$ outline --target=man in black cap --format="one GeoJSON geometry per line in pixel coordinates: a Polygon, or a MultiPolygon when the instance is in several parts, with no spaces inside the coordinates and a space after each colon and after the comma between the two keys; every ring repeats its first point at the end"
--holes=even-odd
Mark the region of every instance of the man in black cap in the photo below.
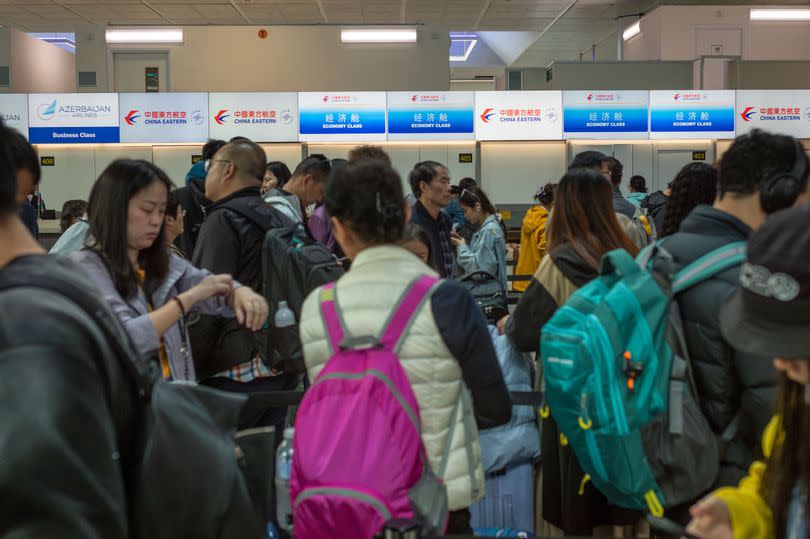
{"type": "MultiPolygon", "coordinates": [[[[721,461],[715,487],[737,484],[760,451],[760,437],[770,418],[775,395],[776,375],[770,363],[757,354],[733,349],[721,334],[719,309],[739,287],[740,266],[734,266],[686,291],[678,297],[701,408],[715,433],[723,434],[736,418],[739,428],[727,434],[734,434],[721,461]]],[[[747,241],[752,233],[762,225],[769,214],[808,199],[807,187],[810,164],[802,146],[792,137],[771,134],[757,130],[737,138],[719,163],[718,196],[713,206],[699,206],[683,221],[678,232],[665,240],[664,247],[676,261],[676,271],[697,260],[713,250],[734,242],[747,241]]]]}
{"type": "MultiPolygon", "coordinates": [[[[740,279],[740,287],[720,312],[722,335],[733,347],[746,353],[773,359],[773,365],[785,374],[788,380],[787,385],[804,392],[804,399],[791,399],[787,388],[781,402],[795,402],[794,406],[806,407],[810,377],[810,266],[807,257],[810,252],[810,205],[806,205],[780,212],[771,217],[751,238],[748,248],[748,260],[743,264],[740,279]]],[[[749,476],[739,488],[723,488],[699,503],[692,510],[693,520],[688,530],[701,537],[757,537],[774,535],[774,529],[790,530],[797,533],[783,534],[792,537],[807,537],[808,521],[799,516],[807,513],[796,503],[796,511],[786,509],[791,500],[805,500],[797,486],[802,486],[800,477],[788,476],[790,466],[784,467],[785,460],[800,458],[786,444],[778,463],[769,460],[768,471],[771,494],[768,502],[760,493],[764,462],[753,465],[749,476]]],[[[805,427],[794,423],[803,416],[792,414],[785,406],[780,421],[771,423],[779,428],[768,428],[763,440],[766,455],[774,449],[777,438],[783,439],[777,432],[795,434],[783,444],[806,443],[800,436],[805,427]]]]}

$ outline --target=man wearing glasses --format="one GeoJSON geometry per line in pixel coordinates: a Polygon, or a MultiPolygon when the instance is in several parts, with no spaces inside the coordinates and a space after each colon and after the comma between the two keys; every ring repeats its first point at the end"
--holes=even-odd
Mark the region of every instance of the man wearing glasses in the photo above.
{"type": "Polygon", "coordinates": [[[282,188],[274,190],[271,195],[265,198],[266,202],[293,221],[303,223],[306,227],[306,208],[322,199],[331,167],[331,163],[323,154],[313,154],[298,165],[289,181],[282,188]]]}
{"type": "MultiPolygon", "coordinates": [[[[261,260],[263,242],[268,229],[290,226],[291,222],[281,212],[261,201],[260,192],[266,166],[266,155],[261,147],[246,139],[238,139],[221,148],[206,164],[205,196],[213,203],[206,209],[206,218],[200,230],[192,261],[195,266],[220,274],[231,274],[235,280],[256,290],[262,290],[261,260]]],[[[294,388],[297,383],[295,376],[277,375],[264,365],[259,355],[255,335],[232,320],[201,316],[199,321],[189,327],[198,376],[204,384],[220,389],[243,393],[260,392],[294,388]]],[[[286,409],[251,409],[249,404],[240,421],[240,429],[273,425],[282,428],[286,409]]]]}

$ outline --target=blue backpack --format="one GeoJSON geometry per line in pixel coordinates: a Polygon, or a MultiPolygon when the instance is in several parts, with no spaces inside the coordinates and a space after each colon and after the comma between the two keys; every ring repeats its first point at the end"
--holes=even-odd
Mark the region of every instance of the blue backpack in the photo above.
{"type": "Polygon", "coordinates": [[[719,438],[710,427],[699,405],[675,295],[729,268],[739,265],[745,260],[745,242],[732,243],[712,251],[675,274],[673,259],[658,242],[644,249],[635,261],[625,250],[613,250],[603,257],[599,277],[577,290],[542,329],[540,350],[543,364],[547,406],[540,409],[541,416],[553,415],[561,434],[561,443],[572,447],[584,472],[583,486],[589,479],[611,504],[663,516],[664,509],[690,501],[704,494],[715,481],[725,444],[736,434],[738,417],[719,438]]]}

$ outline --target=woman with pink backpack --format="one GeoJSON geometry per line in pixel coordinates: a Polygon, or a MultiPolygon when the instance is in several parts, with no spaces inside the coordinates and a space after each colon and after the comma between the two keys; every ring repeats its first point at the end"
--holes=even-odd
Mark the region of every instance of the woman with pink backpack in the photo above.
{"type": "Polygon", "coordinates": [[[353,265],[337,282],[312,292],[303,306],[300,328],[309,377],[313,382],[297,415],[291,485],[295,538],[347,538],[372,537],[390,519],[419,517],[429,521],[444,499],[449,514],[440,515],[442,532],[471,535],[469,506],[483,496],[484,476],[480,458],[477,429],[494,427],[510,421],[511,404],[485,321],[470,295],[456,282],[439,280],[436,273],[399,245],[411,210],[404,199],[401,179],[388,163],[366,159],[337,171],[324,196],[325,207],[332,216],[335,237],[353,265]]]}

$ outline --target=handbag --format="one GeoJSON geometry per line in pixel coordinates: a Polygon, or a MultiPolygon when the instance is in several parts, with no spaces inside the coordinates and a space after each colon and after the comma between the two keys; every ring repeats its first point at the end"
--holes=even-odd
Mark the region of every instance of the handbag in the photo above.
{"type": "Polygon", "coordinates": [[[489,273],[484,271],[476,271],[463,276],[459,282],[464,288],[468,290],[487,319],[491,323],[495,323],[508,314],[508,302],[506,290],[496,277],[489,273]]]}

